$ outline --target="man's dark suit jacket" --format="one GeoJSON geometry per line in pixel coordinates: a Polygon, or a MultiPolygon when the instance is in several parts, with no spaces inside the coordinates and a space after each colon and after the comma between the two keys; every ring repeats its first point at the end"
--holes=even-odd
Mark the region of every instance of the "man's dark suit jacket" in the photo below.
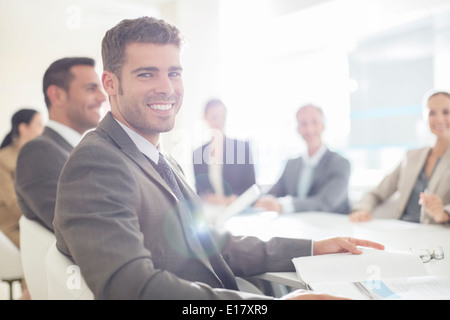
{"type": "Polygon", "coordinates": [[[269,299],[269,297],[225,289],[224,282],[225,277],[219,274],[218,270],[228,274],[228,279],[238,276],[248,276],[271,271],[295,271],[291,258],[311,254],[311,240],[275,238],[265,242],[255,237],[236,237],[228,233],[220,234],[209,229],[202,216],[202,202],[184,178],[173,159],[167,156],[186,202],[179,202],[169,187],[109,112],[101,122],[96,130],[87,134],[71,154],[64,167],[59,180],[54,225],[57,248],[79,266],[86,283],[97,299],[261,299],[269,299]],[[214,265],[210,257],[217,257],[214,265]]]}
{"type": "MultiPolygon", "coordinates": [[[[250,151],[250,147],[248,142],[229,138],[225,138],[223,154],[223,171],[222,175],[224,192],[226,196],[233,195],[240,195],[255,183],[255,173],[253,161],[250,151]]],[[[198,195],[212,194],[216,193],[210,181],[210,177],[208,171],[208,163],[210,163],[210,149],[209,151],[210,142],[193,151],[193,162],[196,188],[198,195]]]]}
{"type": "Polygon", "coordinates": [[[53,221],[55,209],[57,186],[60,173],[69,155],[73,148],[68,142],[51,128],[46,127],[42,135],[32,140],[23,146],[18,157],[15,182],[15,186],[18,200],[23,215],[32,220],[36,221],[51,231],[53,231],[53,221]]]}
{"type": "Polygon", "coordinates": [[[293,203],[296,212],[311,211],[319,211],[348,214],[349,210],[348,187],[350,175],[350,162],[337,153],[327,150],[320,160],[315,169],[313,174],[309,191],[305,199],[301,199],[297,197],[298,186],[303,166],[303,161],[302,157],[289,160],[281,176],[277,182],[268,192],[277,197],[284,197],[289,195],[293,197],[293,203]]]}

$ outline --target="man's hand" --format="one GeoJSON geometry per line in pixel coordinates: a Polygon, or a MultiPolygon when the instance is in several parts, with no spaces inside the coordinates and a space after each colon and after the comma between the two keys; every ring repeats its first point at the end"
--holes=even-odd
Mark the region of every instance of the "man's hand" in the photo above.
{"type": "Polygon", "coordinates": [[[255,204],[253,206],[256,208],[262,208],[268,211],[274,211],[280,213],[282,212],[282,208],[276,197],[275,197],[271,195],[266,195],[257,200],[255,204]]]}
{"type": "Polygon", "coordinates": [[[337,237],[334,238],[316,241],[314,242],[313,255],[317,255],[335,253],[340,253],[349,252],[353,254],[360,254],[363,252],[357,247],[359,246],[372,248],[380,250],[384,250],[384,245],[374,242],[366,240],[357,239],[349,237],[337,237]]]}

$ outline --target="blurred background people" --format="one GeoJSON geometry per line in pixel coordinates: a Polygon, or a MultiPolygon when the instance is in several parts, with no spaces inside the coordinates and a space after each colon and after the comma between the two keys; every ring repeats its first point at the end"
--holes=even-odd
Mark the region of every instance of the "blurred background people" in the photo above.
{"type": "MultiPolygon", "coordinates": [[[[19,151],[25,143],[41,135],[44,129],[43,119],[40,113],[32,109],[21,109],[12,115],[11,124],[11,130],[4,139],[0,147],[0,230],[20,249],[20,238],[19,221],[21,214],[14,188],[14,180],[16,173],[16,163],[19,151]]],[[[27,300],[31,299],[25,280],[22,280],[22,300],[27,300]]]]}
{"type": "Polygon", "coordinates": [[[21,214],[14,188],[14,180],[16,172],[16,163],[19,152],[24,144],[42,134],[44,127],[42,116],[38,111],[31,109],[21,109],[12,115],[11,124],[12,128],[3,141],[0,148],[0,230],[18,247],[20,247],[19,226],[19,221],[21,214]]]}
{"type": "Polygon", "coordinates": [[[255,183],[255,171],[249,142],[230,138],[225,135],[225,127],[227,110],[225,105],[220,99],[212,99],[206,103],[204,111],[204,117],[211,131],[211,141],[193,151],[193,161],[195,180],[195,184],[198,195],[205,201],[212,204],[227,205],[240,195],[255,183]]]}
{"type": "Polygon", "coordinates": [[[298,109],[296,116],[298,124],[297,130],[307,145],[307,153],[297,158],[288,161],[282,174],[278,181],[272,186],[267,195],[263,196],[255,203],[254,207],[282,213],[287,213],[309,211],[320,211],[338,213],[348,213],[349,207],[348,188],[350,173],[350,162],[335,152],[329,150],[324,144],[321,136],[325,128],[323,111],[320,107],[309,104],[298,109]]]}
{"type": "Polygon", "coordinates": [[[425,104],[429,128],[435,139],[434,145],[408,151],[403,160],[390,174],[383,178],[379,185],[363,196],[361,200],[353,205],[353,211],[350,215],[351,221],[359,222],[371,220],[373,211],[396,194],[395,209],[382,213],[388,217],[412,222],[429,223],[450,223],[450,147],[450,93],[445,91],[434,91],[426,95],[425,104]]]}
{"type": "Polygon", "coordinates": [[[43,134],[38,138],[25,145],[20,151],[17,162],[17,173],[15,182],[17,196],[23,215],[32,220],[36,221],[53,232],[53,222],[56,199],[57,185],[60,173],[70,153],[79,142],[85,132],[97,126],[101,117],[100,109],[106,97],[102,90],[100,80],[95,70],[95,62],[92,58],[80,57],[71,57],[57,60],[50,65],[43,76],[43,92],[49,115],[49,120],[43,134]]]}

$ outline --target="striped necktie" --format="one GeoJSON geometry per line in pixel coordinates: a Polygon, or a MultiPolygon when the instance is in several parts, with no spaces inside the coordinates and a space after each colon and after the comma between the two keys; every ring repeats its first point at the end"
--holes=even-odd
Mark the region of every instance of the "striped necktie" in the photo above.
{"type": "Polygon", "coordinates": [[[184,199],[184,197],[178,184],[176,180],[173,172],[169,165],[162,154],[160,153],[159,152],[159,157],[158,164],[156,164],[152,161],[150,161],[150,162],[166,183],[173,192],[179,201],[185,200],[184,199]]]}

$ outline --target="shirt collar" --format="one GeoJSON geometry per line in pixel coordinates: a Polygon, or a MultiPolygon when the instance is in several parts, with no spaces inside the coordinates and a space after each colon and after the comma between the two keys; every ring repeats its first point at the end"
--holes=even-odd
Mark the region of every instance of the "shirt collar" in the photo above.
{"type": "Polygon", "coordinates": [[[158,164],[159,158],[159,143],[157,147],[155,146],[150,142],[142,136],[129,128],[129,127],[125,125],[115,118],[113,117],[117,122],[124,130],[139,150],[142,153],[146,156],[156,164],[158,164]]]}
{"type": "Polygon", "coordinates": [[[71,128],[63,124],[53,120],[48,120],[47,124],[47,128],[48,127],[55,131],[61,136],[71,145],[74,147],[81,141],[82,137],[83,136],[71,128]]]}
{"type": "Polygon", "coordinates": [[[317,165],[327,150],[327,148],[322,144],[320,148],[311,156],[307,153],[304,155],[304,162],[310,165],[315,166],[317,165]]]}

